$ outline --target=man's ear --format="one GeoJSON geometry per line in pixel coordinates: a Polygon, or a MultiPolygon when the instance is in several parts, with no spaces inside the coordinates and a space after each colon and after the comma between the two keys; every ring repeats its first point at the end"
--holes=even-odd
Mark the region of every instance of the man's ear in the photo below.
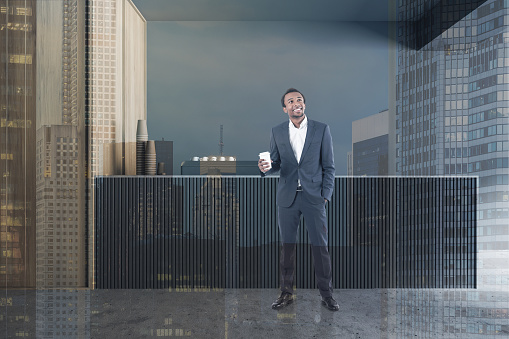
{"type": "Polygon", "coordinates": [[[283,111],[287,114],[288,114],[288,111],[286,107],[283,107],[283,111]]]}

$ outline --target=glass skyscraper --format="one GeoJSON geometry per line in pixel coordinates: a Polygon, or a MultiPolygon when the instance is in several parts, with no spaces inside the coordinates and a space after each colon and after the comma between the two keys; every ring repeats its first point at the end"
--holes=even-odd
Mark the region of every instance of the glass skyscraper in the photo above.
{"type": "MultiPolygon", "coordinates": [[[[432,327],[419,329],[422,335],[440,332],[452,335],[460,333],[470,337],[500,334],[504,331],[503,323],[507,313],[506,295],[509,282],[508,266],[509,258],[508,120],[509,116],[509,65],[508,42],[509,0],[465,1],[398,0],[394,2],[398,24],[395,30],[394,71],[394,104],[391,108],[390,126],[394,132],[394,153],[396,160],[392,173],[404,176],[438,175],[457,176],[478,176],[476,245],[477,259],[476,290],[471,292],[460,291],[449,293],[442,306],[439,296],[424,297],[416,291],[397,292],[398,297],[387,305],[396,309],[391,324],[404,324],[399,333],[403,336],[411,332],[411,327],[425,322],[432,327]],[[424,309],[425,312],[443,311],[443,322],[436,328],[432,321],[421,322],[416,316],[424,309]],[[468,309],[468,304],[474,302],[477,308],[468,309]]],[[[442,216],[444,244],[459,244],[458,233],[450,233],[446,215],[442,216]]],[[[447,260],[443,262],[450,267],[462,267],[462,260],[447,260]]]]}
{"type": "Polygon", "coordinates": [[[399,17],[407,20],[399,23],[397,31],[396,103],[392,122],[396,129],[396,174],[406,176],[433,175],[479,175],[478,226],[477,230],[478,238],[479,268],[478,285],[497,289],[508,284],[508,275],[501,270],[500,264],[506,259],[509,248],[508,205],[509,200],[508,179],[508,140],[509,92],[507,88],[509,81],[509,56],[506,48],[509,37],[507,27],[509,2],[502,0],[488,0],[464,18],[460,17],[474,4],[470,0],[459,4],[453,1],[437,4],[433,1],[399,1],[397,10],[399,17]],[[443,27],[438,35],[418,50],[412,48],[421,40],[415,31],[419,26],[419,17],[411,17],[423,6],[436,15],[427,30],[418,34],[433,34],[435,26],[443,27]]]}

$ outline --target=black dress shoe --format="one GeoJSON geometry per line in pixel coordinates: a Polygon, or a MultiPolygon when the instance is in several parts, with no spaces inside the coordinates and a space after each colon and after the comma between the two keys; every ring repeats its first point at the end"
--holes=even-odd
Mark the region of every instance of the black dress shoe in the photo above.
{"type": "Polygon", "coordinates": [[[272,304],[272,308],[275,309],[279,309],[284,307],[292,303],[293,301],[293,295],[290,293],[286,292],[282,292],[281,294],[276,301],[272,304]]]}
{"type": "Polygon", "coordinates": [[[331,296],[323,298],[322,299],[322,304],[326,306],[325,307],[332,311],[337,311],[339,310],[339,306],[335,299],[331,296]]]}

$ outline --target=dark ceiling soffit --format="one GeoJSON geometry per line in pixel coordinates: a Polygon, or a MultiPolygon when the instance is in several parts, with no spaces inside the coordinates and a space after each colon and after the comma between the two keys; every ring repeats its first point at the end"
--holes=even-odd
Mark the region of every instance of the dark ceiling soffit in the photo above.
{"type": "Polygon", "coordinates": [[[441,0],[436,6],[425,12],[419,20],[405,20],[400,24],[409,26],[410,32],[407,42],[407,46],[418,51],[455,24],[486,2],[488,0],[441,0]]]}

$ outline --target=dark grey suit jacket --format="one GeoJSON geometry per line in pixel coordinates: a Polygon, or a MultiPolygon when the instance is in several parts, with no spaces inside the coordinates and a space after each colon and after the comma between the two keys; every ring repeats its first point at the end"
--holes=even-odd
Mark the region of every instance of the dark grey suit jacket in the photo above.
{"type": "Polygon", "coordinates": [[[273,128],[271,134],[270,148],[271,160],[273,161],[271,170],[261,174],[263,176],[280,172],[280,177],[279,181],[276,201],[278,206],[285,207],[289,207],[292,203],[295,197],[299,178],[303,189],[303,195],[310,203],[315,204],[324,203],[324,199],[330,201],[333,192],[335,171],[333,149],[331,133],[328,125],[308,119],[308,125],[305,143],[299,164],[297,161],[290,143],[289,134],[289,122],[287,121],[273,128]]]}

